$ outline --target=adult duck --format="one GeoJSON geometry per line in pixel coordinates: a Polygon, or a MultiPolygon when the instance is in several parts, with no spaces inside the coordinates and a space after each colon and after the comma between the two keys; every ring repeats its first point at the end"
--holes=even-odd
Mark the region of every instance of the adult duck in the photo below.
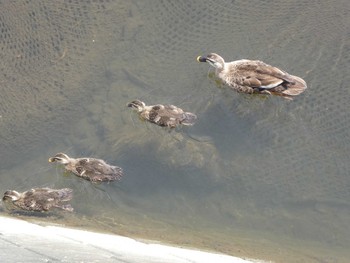
{"type": "Polygon", "coordinates": [[[211,53],[206,56],[197,56],[197,62],[206,62],[215,68],[215,75],[227,85],[238,92],[250,94],[269,94],[281,96],[288,99],[300,94],[307,88],[306,82],[301,78],[290,74],[276,67],[267,64],[258,60],[250,60],[244,59],[230,62],[226,62],[221,56],[215,53],[211,53]]]}

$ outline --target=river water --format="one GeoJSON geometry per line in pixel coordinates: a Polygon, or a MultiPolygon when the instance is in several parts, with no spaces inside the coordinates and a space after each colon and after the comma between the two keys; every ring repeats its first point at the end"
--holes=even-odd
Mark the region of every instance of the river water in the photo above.
{"type": "MultiPolygon", "coordinates": [[[[60,108],[59,127],[49,128],[55,121],[35,123],[35,128],[46,132],[45,136],[26,139],[25,150],[9,151],[4,145],[0,150],[6,162],[0,172],[0,190],[13,189],[22,191],[35,187],[72,187],[75,194],[72,202],[75,212],[38,218],[52,222],[193,247],[198,247],[244,257],[260,258],[280,262],[348,262],[350,240],[350,185],[349,168],[350,110],[348,106],[350,92],[346,84],[349,80],[350,57],[348,1],[205,1],[107,1],[108,12],[124,10],[122,19],[111,20],[99,28],[100,34],[108,36],[108,55],[99,57],[97,52],[94,71],[79,82],[61,84],[68,99],[73,94],[70,104],[59,106],[61,102],[50,93],[53,109],[60,108]],[[196,63],[196,57],[212,52],[220,53],[227,61],[245,58],[262,60],[305,79],[309,88],[291,102],[281,98],[243,95],[217,85],[208,64],[196,63]],[[73,157],[91,156],[101,158],[124,169],[126,174],[121,181],[108,184],[91,184],[63,171],[62,167],[47,163],[47,158],[58,152],[64,152],[73,157]],[[198,115],[197,123],[191,127],[183,127],[170,131],[142,121],[125,104],[138,98],[149,104],[173,104],[198,115]]],[[[32,129],[34,124],[21,125],[21,135],[32,129]]],[[[99,39],[92,34],[90,39],[99,51],[99,39]]],[[[60,57],[60,63],[70,59],[70,45],[67,54],[60,57]]],[[[13,99],[12,106],[15,110],[20,104],[13,99]]],[[[1,137],[8,147],[9,137],[1,137]]],[[[1,112],[2,118],[6,118],[6,112],[1,112]]],[[[39,220],[34,215],[29,220],[39,220]]],[[[46,82],[52,81],[48,75],[46,82]]]]}

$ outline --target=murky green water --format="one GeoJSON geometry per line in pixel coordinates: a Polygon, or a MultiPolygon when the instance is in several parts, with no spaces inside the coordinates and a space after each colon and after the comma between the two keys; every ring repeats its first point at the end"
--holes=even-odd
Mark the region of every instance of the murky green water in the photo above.
{"type": "MultiPolygon", "coordinates": [[[[154,1],[106,2],[108,12],[123,13],[125,17],[117,17],[99,28],[99,34],[108,36],[108,55],[95,60],[95,69],[83,82],[63,83],[62,88],[66,95],[74,94],[74,98],[66,104],[50,93],[41,96],[49,96],[55,109],[61,102],[59,128],[50,129],[55,121],[35,123],[35,128],[51,131],[39,139],[31,132],[25,142],[34,151],[10,151],[2,147],[0,156],[12,165],[4,165],[0,172],[0,192],[9,189],[25,190],[34,187],[72,187],[76,195],[72,203],[76,213],[60,218],[50,216],[49,221],[105,231],[220,251],[238,256],[248,256],[275,260],[279,262],[348,262],[350,240],[350,213],[349,142],[350,111],[348,106],[349,56],[349,2],[345,1],[154,1]],[[308,90],[293,101],[238,94],[228,89],[218,88],[208,74],[209,66],[197,63],[195,57],[216,51],[229,61],[242,58],[259,59],[282,68],[292,74],[303,77],[308,84],[308,90]],[[72,175],[64,176],[61,168],[46,162],[49,156],[62,151],[72,156],[95,156],[124,168],[125,176],[120,183],[93,185],[72,175]],[[197,114],[198,120],[195,126],[182,128],[171,132],[141,121],[125,105],[133,99],[143,99],[147,104],[170,103],[197,114]],[[75,115],[69,114],[71,108],[75,115]]],[[[96,37],[96,52],[103,50],[96,37]]],[[[34,127],[29,122],[21,133],[34,127]]],[[[8,138],[2,136],[2,141],[11,146],[8,138]]],[[[18,101],[13,100],[13,108],[20,107],[18,101]]],[[[70,59],[69,50],[61,61],[70,59]]],[[[2,118],[6,118],[6,112],[1,112],[2,118]]]]}

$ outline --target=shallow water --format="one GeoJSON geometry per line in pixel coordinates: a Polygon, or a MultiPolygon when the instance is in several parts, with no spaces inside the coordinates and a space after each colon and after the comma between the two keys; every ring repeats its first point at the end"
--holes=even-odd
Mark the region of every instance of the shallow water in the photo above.
{"type": "MultiPolygon", "coordinates": [[[[67,96],[74,93],[74,99],[62,105],[59,130],[51,129],[55,121],[35,123],[35,127],[52,133],[38,139],[33,132],[26,142],[33,150],[27,155],[20,150],[12,152],[2,147],[0,156],[17,164],[0,170],[0,190],[13,189],[22,190],[42,186],[74,188],[75,195],[72,203],[76,213],[62,216],[51,216],[47,220],[88,228],[191,246],[202,247],[235,255],[258,257],[283,262],[345,262],[349,258],[350,228],[349,128],[350,124],[348,103],[349,93],[345,83],[349,82],[349,18],[346,12],[350,7],[348,1],[277,1],[196,1],[155,1],[106,2],[108,11],[125,14],[99,27],[99,34],[108,36],[108,57],[98,55],[103,49],[97,45],[93,68],[98,68],[81,82],[63,83],[62,88],[67,96]],[[208,76],[209,66],[195,61],[196,56],[216,51],[229,61],[243,58],[260,59],[305,79],[309,88],[292,102],[279,98],[242,95],[216,85],[215,80],[208,76]],[[93,185],[72,175],[64,175],[61,167],[47,163],[48,157],[62,151],[72,156],[95,156],[124,168],[125,176],[121,182],[93,185]],[[143,99],[147,104],[170,103],[197,114],[199,119],[193,127],[183,127],[172,132],[141,121],[125,105],[133,99],[143,99]],[[75,115],[67,113],[71,107],[75,115]]],[[[65,102],[48,93],[54,106],[65,102]]],[[[32,126],[20,125],[22,135],[32,126]]]]}

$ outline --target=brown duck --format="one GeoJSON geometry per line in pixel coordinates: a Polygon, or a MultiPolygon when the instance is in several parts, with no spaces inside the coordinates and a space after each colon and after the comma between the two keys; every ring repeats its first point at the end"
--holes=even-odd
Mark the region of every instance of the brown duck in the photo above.
{"type": "Polygon", "coordinates": [[[144,119],[152,123],[156,124],[160,126],[174,128],[180,124],[185,125],[193,125],[198,117],[194,114],[189,112],[185,112],[180,108],[173,105],[164,105],[160,104],[147,106],[145,103],[139,100],[136,100],[131,102],[126,106],[136,109],[142,119],[144,119]]]}
{"type": "Polygon", "coordinates": [[[271,94],[281,96],[291,100],[293,96],[301,94],[307,87],[306,83],[302,78],[288,74],[288,73],[276,67],[271,66],[259,60],[249,60],[245,59],[229,62],[225,62],[223,58],[219,55],[211,52],[209,55],[196,57],[198,62],[207,62],[216,69],[215,72],[217,77],[230,87],[238,92],[251,94],[255,93],[260,94],[271,94]]]}
{"type": "Polygon", "coordinates": [[[123,175],[123,169],[117,166],[107,164],[104,160],[93,158],[86,158],[88,157],[80,158],[71,158],[66,154],[62,153],[58,153],[53,157],[49,158],[49,162],[56,162],[60,163],[64,165],[66,170],[69,171],[82,178],[94,182],[107,182],[111,181],[120,180],[123,175]]]}
{"type": "Polygon", "coordinates": [[[68,188],[61,189],[41,188],[36,188],[21,193],[14,190],[9,190],[4,193],[3,200],[5,203],[9,201],[16,207],[22,209],[22,210],[43,212],[51,210],[53,208],[59,208],[68,211],[72,212],[73,210],[70,204],[63,204],[63,203],[71,200],[73,195],[73,190],[68,188]]]}

